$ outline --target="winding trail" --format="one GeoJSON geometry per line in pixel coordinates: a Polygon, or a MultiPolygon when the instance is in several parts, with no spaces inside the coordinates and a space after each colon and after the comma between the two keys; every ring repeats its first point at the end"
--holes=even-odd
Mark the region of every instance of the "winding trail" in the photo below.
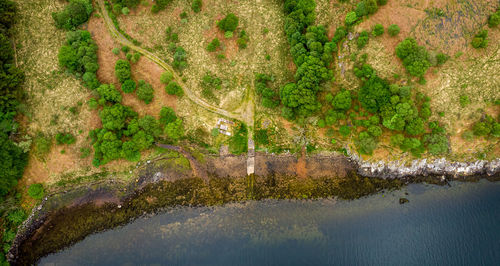
{"type": "Polygon", "coordinates": [[[248,135],[247,173],[249,175],[254,174],[255,154],[255,147],[253,139],[254,113],[255,111],[254,88],[247,88],[246,102],[239,108],[240,112],[231,112],[212,105],[200,98],[186,85],[171,66],[166,62],[154,54],[145,49],[135,45],[118,31],[108,13],[104,0],[97,0],[101,12],[100,12],[111,35],[116,41],[125,46],[140,53],[147,58],[154,62],[165,70],[172,73],[175,81],[182,87],[186,96],[196,104],[205,109],[214,113],[233,119],[243,121],[247,124],[249,130],[248,135]]]}

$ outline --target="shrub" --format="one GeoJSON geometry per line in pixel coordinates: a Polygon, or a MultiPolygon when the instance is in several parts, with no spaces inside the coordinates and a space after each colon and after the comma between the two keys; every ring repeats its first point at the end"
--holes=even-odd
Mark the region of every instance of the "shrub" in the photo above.
{"type": "Polygon", "coordinates": [[[102,99],[109,102],[118,103],[122,101],[122,96],[119,91],[115,88],[113,84],[103,84],[97,88],[97,91],[102,99]]]}
{"type": "Polygon", "coordinates": [[[61,12],[55,12],[51,14],[55,22],[57,28],[69,30],[73,29],[86,22],[89,18],[93,10],[90,0],[73,0],[67,5],[65,7],[61,12]]]}
{"type": "Polygon", "coordinates": [[[220,42],[218,38],[214,38],[208,45],[206,49],[208,50],[206,51],[212,52],[216,51],[216,49],[220,47],[220,42]]]}
{"type": "Polygon", "coordinates": [[[143,101],[147,104],[148,104],[153,100],[154,94],[154,90],[151,85],[147,83],[143,80],[139,80],[138,82],[137,89],[136,93],[139,99],[143,101]]]}
{"type": "Polygon", "coordinates": [[[83,147],[81,148],[80,149],[80,158],[88,158],[86,157],[90,156],[90,152],[91,152],[90,148],[83,147]]]}
{"type": "Polygon", "coordinates": [[[128,7],[124,7],[121,9],[121,13],[124,15],[128,15],[130,13],[130,9],[128,7]]]}
{"type": "Polygon", "coordinates": [[[414,38],[407,38],[399,43],[396,48],[396,53],[398,57],[402,60],[405,67],[410,74],[417,77],[422,77],[430,66],[430,62],[428,60],[428,53],[424,47],[418,45],[414,38]]]}
{"type": "Polygon", "coordinates": [[[224,37],[227,39],[229,39],[233,37],[233,32],[231,31],[227,31],[224,33],[224,37]]]}
{"type": "Polygon", "coordinates": [[[349,26],[353,24],[357,21],[358,17],[356,14],[357,13],[353,11],[348,13],[347,14],[345,18],[345,23],[348,27],[349,26]]]}
{"type": "Polygon", "coordinates": [[[174,81],[170,81],[166,87],[165,86],[165,90],[168,94],[172,95],[176,95],[179,97],[183,96],[183,90],[181,86],[179,85],[174,81]]]}
{"type": "Polygon", "coordinates": [[[238,17],[232,13],[230,13],[223,19],[218,22],[217,25],[219,28],[220,29],[225,32],[231,32],[235,31],[238,25],[239,21],[238,17]]]}
{"type": "Polygon", "coordinates": [[[179,140],[184,134],[184,129],[183,124],[181,119],[177,118],[175,121],[168,123],[165,127],[164,132],[170,140],[174,141],[175,142],[179,140]]]}
{"type": "Polygon", "coordinates": [[[369,38],[369,35],[367,31],[365,30],[363,31],[362,31],[358,37],[357,42],[357,44],[358,48],[363,49],[361,48],[365,47],[368,42],[369,38]]]}
{"type": "Polygon", "coordinates": [[[489,27],[495,27],[499,25],[500,23],[500,9],[499,9],[488,18],[488,23],[489,27]]]}
{"type": "Polygon", "coordinates": [[[379,36],[383,34],[384,32],[384,27],[380,24],[375,24],[372,31],[373,36],[379,36]]]}
{"type": "Polygon", "coordinates": [[[395,35],[399,34],[400,30],[399,26],[395,24],[393,24],[389,26],[388,29],[387,29],[390,36],[397,36],[395,35]]]}
{"type": "Polygon", "coordinates": [[[21,209],[17,209],[17,210],[10,212],[7,216],[7,220],[11,223],[16,226],[20,225],[27,217],[26,213],[21,209]]]}
{"type": "Polygon", "coordinates": [[[134,92],[136,88],[136,84],[133,80],[129,79],[122,84],[121,88],[123,92],[128,93],[132,93],[134,92]]]}
{"type": "Polygon", "coordinates": [[[486,30],[481,30],[475,35],[471,43],[473,47],[477,49],[480,48],[484,48],[487,46],[488,42],[487,38],[488,36],[488,31],[486,30]]]}
{"type": "Polygon", "coordinates": [[[351,108],[352,100],[350,91],[344,90],[342,90],[342,91],[336,94],[332,101],[332,104],[335,109],[340,110],[347,110],[351,108]]]}
{"type": "Polygon", "coordinates": [[[45,192],[44,191],[43,185],[38,183],[39,184],[34,184],[30,185],[27,192],[28,192],[28,195],[34,199],[38,199],[38,200],[43,198],[45,192]]]}
{"type": "Polygon", "coordinates": [[[137,63],[139,60],[141,56],[141,54],[137,52],[135,53],[134,53],[131,59],[132,64],[133,63],[137,63]]]}
{"type": "Polygon", "coordinates": [[[160,111],[160,115],[159,122],[164,125],[166,125],[170,123],[175,121],[177,118],[177,117],[174,110],[172,108],[168,107],[162,107],[162,108],[160,111]]]}
{"type": "Polygon", "coordinates": [[[184,69],[187,65],[187,54],[185,50],[181,47],[179,46],[177,47],[176,47],[174,55],[174,66],[175,68],[180,70],[184,69]]]}
{"type": "Polygon", "coordinates": [[[351,128],[349,126],[345,125],[341,126],[340,125],[339,132],[340,134],[345,137],[349,136],[351,132],[351,128]]]}
{"type": "Polygon", "coordinates": [[[234,134],[229,141],[229,151],[234,154],[237,155],[247,152],[248,148],[247,138],[248,134],[248,131],[246,125],[242,124],[240,124],[235,127],[234,134]]]}
{"type": "Polygon", "coordinates": [[[245,30],[242,30],[239,34],[239,38],[237,39],[237,43],[240,49],[245,49],[247,47],[247,43],[249,39],[249,38],[245,30]]]}
{"type": "Polygon", "coordinates": [[[122,83],[131,78],[131,69],[130,64],[128,61],[120,59],[119,61],[118,59],[115,65],[115,74],[117,77],[120,83],[122,83]]]}
{"type": "Polygon", "coordinates": [[[446,54],[442,53],[438,53],[436,56],[436,63],[437,65],[441,65],[445,63],[445,62],[451,57],[446,54]]]}
{"type": "Polygon", "coordinates": [[[112,49],[112,53],[116,55],[118,55],[120,53],[120,49],[115,47],[115,48],[112,49]]]}
{"type": "Polygon", "coordinates": [[[121,50],[123,51],[121,52],[128,53],[130,50],[131,49],[127,46],[122,46],[121,50]]]}
{"type": "Polygon", "coordinates": [[[256,130],[255,134],[254,139],[257,145],[267,145],[269,144],[269,140],[268,131],[263,129],[259,129],[261,130],[256,130]]]}
{"type": "Polygon", "coordinates": [[[168,84],[169,82],[173,80],[173,75],[170,71],[166,71],[163,73],[162,74],[160,78],[160,82],[164,84],[168,84]]]}
{"type": "Polygon", "coordinates": [[[58,133],[55,138],[58,145],[67,144],[67,145],[72,144],[76,142],[76,138],[70,133],[58,133]]]}
{"type": "Polygon", "coordinates": [[[193,0],[192,4],[191,6],[193,11],[196,13],[200,12],[202,7],[202,0],[193,0]]]}
{"type": "Polygon", "coordinates": [[[363,154],[371,155],[376,148],[377,146],[377,140],[367,132],[361,132],[355,142],[357,148],[360,153],[363,154]]]}

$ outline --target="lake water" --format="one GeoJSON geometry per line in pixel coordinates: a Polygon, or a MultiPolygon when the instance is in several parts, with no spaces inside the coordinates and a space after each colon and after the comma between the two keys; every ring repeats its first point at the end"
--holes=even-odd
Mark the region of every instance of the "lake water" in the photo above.
{"type": "Polygon", "coordinates": [[[500,182],[493,183],[483,180],[477,183],[465,183],[453,182],[451,187],[421,184],[411,185],[399,191],[382,193],[353,201],[332,200],[302,201],[267,201],[233,204],[212,208],[180,208],[152,217],[139,219],[125,226],[91,236],[58,254],[51,254],[38,262],[42,265],[290,265],[500,265],[500,182]],[[399,197],[407,197],[410,202],[403,205],[399,204],[399,197]]]}

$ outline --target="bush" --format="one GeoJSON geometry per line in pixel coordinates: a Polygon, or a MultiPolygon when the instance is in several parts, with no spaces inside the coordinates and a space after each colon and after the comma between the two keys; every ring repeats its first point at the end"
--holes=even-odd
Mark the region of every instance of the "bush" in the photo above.
{"type": "Polygon", "coordinates": [[[372,31],[373,36],[379,36],[383,34],[384,32],[384,27],[380,24],[375,24],[372,31]]]}
{"type": "Polygon", "coordinates": [[[495,27],[499,25],[500,23],[500,9],[499,9],[488,18],[488,23],[489,27],[495,27]]]}
{"type": "Polygon", "coordinates": [[[174,55],[174,61],[173,63],[175,68],[180,70],[184,69],[187,65],[187,54],[185,50],[181,47],[180,46],[176,47],[174,55]]]}
{"type": "Polygon", "coordinates": [[[175,121],[177,118],[177,117],[174,110],[172,108],[168,107],[162,107],[162,108],[160,111],[160,115],[159,122],[164,125],[166,125],[170,123],[175,121]]]}
{"type": "Polygon", "coordinates": [[[343,125],[344,126],[340,126],[339,131],[340,134],[345,137],[349,136],[351,132],[351,128],[349,126],[343,125]]]}
{"type": "Polygon", "coordinates": [[[113,84],[103,84],[97,88],[97,92],[99,93],[100,97],[106,101],[114,103],[118,103],[122,101],[122,96],[119,91],[115,88],[113,84]]]}
{"type": "Polygon", "coordinates": [[[193,0],[192,4],[191,6],[193,11],[196,13],[200,12],[202,7],[202,0],[193,0]]]}
{"type": "Polygon", "coordinates": [[[171,141],[177,142],[184,134],[184,129],[183,124],[181,119],[177,118],[175,121],[168,123],[165,127],[164,132],[171,141]]]}
{"type": "Polygon", "coordinates": [[[429,56],[427,50],[423,46],[419,46],[416,41],[412,38],[407,38],[398,44],[396,48],[396,53],[398,57],[402,60],[405,67],[410,74],[417,77],[422,77],[430,66],[430,62],[428,60],[429,56]]]}
{"type": "Polygon", "coordinates": [[[235,127],[234,134],[229,141],[229,151],[234,154],[237,155],[244,153],[246,153],[248,149],[248,138],[247,140],[248,135],[248,131],[246,125],[242,124],[240,124],[235,127]]]}
{"type": "Polygon", "coordinates": [[[127,60],[118,59],[115,65],[115,74],[117,77],[120,83],[122,83],[131,78],[131,69],[130,64],[127,60]]]}
{"type": "Polygon", "coordinates": [[[345,24],[348,26],[352,25],[356,22],[358,18],[356,14],[357,13],[353,11],[348,13],[347,14],[345,18],[345,24]]]}
{"type": "Polygon", "coordinates": [[[133,80],[129,79],[122,84],[121,88],[124,93],[132,93],[134,92],[136,88],[136,84],[133,80]]]}
{"type": "Polygon", "coordinates": [[[365,30],[361,32],[357,40],[357,44],[358,48],[363,49],[361,48],[365,47],[368,42],[369,38],[369,35],[367,31],[365,30]]]}
{"type": "Polygon", "coordinates": [[[67,145],[72,144],[76,142],[76,138],[70,133],[58,133],[55,138],[58,145],[67,144],[67,145]]]}
{"type": "Polygon", "coordinates": [[[357,148],[360,153],[363,154],[371,155],[376,148],[377,146],[377,140],[367,132],[361,132],[355,142],[357,148]]]}
{"type": "Polygon", "coordinates": [[[88,21],[89,17],[93,10],[91,0],[73,0],[60,12],[55,12],[51,14],[55,22],[57,28],[68,30],[74,29],[80,25],[88,21]]]}
{"type": "Polygon", "coordinates": [[[172,95],[176,95],[179,97],[183,96],[184,93],[182,87],[181,87],[174,81],[170,81],[166,87],[165,86],[165,90],[168,94],[172,95]]]}
{"type": "Polygon", "coordinates": [[[115,48],[112,49],[112,53],[116,55],[119,55],[120,51],[120,49],[115,47],[115,48]]]}
{"type": "Polygon", "coordinates": [[[481,30],[475,35],[471,43],[473,47],[477,49],[480,48],[484,48],[487,46],[488,42],[487,38],[488,36],[488,31],[486,30],[481,30]]]}
{"type": "Polygon", "coordinates": [[[216,51],[216,49],[220,47],[220,42],[218,38],[214,38],[208,45],[206,49],[208,50],[206,51],[212,52],[216,51]]]}
{"type": "Polygon", "coordinates": [[[28,192],[28,195],[34,199],[38,199],[39,200],[43,198],[45,193],[44,190],[43,185],[38,183],[39,184],[34,184],[30,185],[27,192],[28,192]]]}
{"type": "Polygon", "coordinates": [[[137,63],[139,60],[141,56],[141,54],[137,52],[135,53],[134,53],[131,59],[132,64],[133,63],[137,63]]]}
{"type": "Polygon", "coordinates": [[[166,71],[163,73],[162,74],[160,78],[160,82],[164,84],[168,84],[169,82],[173,80],[173,74],[171,73],[172,72],[166,71]]]}
{"type": "Polygon", "coordinates": [[[342,91],[336,94],[332,101],[332,104],[335,109],[340,110],[345,110],[343,111],[350,109],[351,107],[352,102],[351,95],[350,91],[344,90],[342,90],[342,91]]]}
{"type": "Polygon", "coordinates": [[[153,100],[154,94],[154,90],[151,85],[147,83],[143,80],[139,80],[138,82],[137,89],[136,93],[139,99],[143,101],[147,104],[148,104],[153,100]]]}
{"type": "Polygon", "coordinates": [[[245,30],[242,30],[239,34],[239,38],[237,39],[237,43],[240,49],[245,49],[247,47],[247,43],[249,39],[249,38],[245,30]]]}
{"type": "Polygon", "coordinates": [[[231,32],[235,31],[238,25],[239,21],[238,17],[232,13],[230,13],[223,19],[218,22],[217,25],[223,32],[231,32]]]}
{"type": "Polygon", "coordinates": [[[21,209],[17,209],[17,210],[10,212],[7,216],[7,220],[11,223],[16,226],[20,225],[27,217],[26,213],[21,209]]]}
{"type": "Polygon", "coordinates": [[[436,56],[436,63],[437,65],[441,65],[445,63],[445,62],[451,57],[446,54],[442,53],[438,53],[436,56]]]}
{"type": "Polygon", "coordinates": [[[461,95],[459,99],[460,104],[462,108],[465,108],[469,103],[470,105],[470,100],[468,96],[466,95],[461,95]]]}
{"type": "Polygon", "coordinates": [[[393,24],[389,26],[388,29],[387,29],[390,36],[397,36],[395,35],[399,34],[400,30],[399,26],[395,24],[393,24]]]}
{"type": "Polygon", "coordinates": [[[128,15],[130,13],[130,9],[128,7],[124,7],[121,9],[121,13],[124,15],[128,15]]]}

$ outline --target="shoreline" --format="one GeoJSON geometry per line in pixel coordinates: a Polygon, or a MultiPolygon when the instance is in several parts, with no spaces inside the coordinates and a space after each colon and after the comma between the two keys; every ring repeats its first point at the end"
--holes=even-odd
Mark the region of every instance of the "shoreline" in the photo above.
{"type": "MultiPolygon", "coordinates": [[[[246,156],[221,155],[209,157],[205,163],[197,162],[196,176],[169,169],[163,169],[151,162],[138,176],[138,181],[124,185],[112,180],[90,187],[79,187],[45,197],[40,205],[34,208],[30,215],[20,228],[7,257],[13,265],[19,264],[19,259],[26,254],[20,256],[20,251],[26,243],[47,232],[43,227],[52,222],[52,216],[70,215],[72,211],[84,210],[88,212],[113,212],[133,207],[134,214],[120,223],[98,227],[70,241],[69,246],[90,234],[109,229],[129,222],[142,216],[159,212],[164,209],[179,206],[204,206],[219,205],[234,201],[259,200],[268,198],[295,199],[308,199],[334,197],[353,199],[376,193],[386,189],[398,189],[407,184],[424,182],[445,185],[448,178],[463,181],[474,181],[483,177],[494,182],[500,180],[500,158],[490,162],[478,161],[469,163],[449,162],[445,159],[438,159],[428,164],[426,159],[414,160],[410,166],[404,166],[398,162],[371,162],[365,161],[355,154],[344,155],[332,154],[315,154],[305,157],[308,176],[305,178],[297,176],[293,167],[300,159],[294,154],[283,154],[277,155],[257,152],[255,156],[255,175],[246,176],[246,167],[241,171],[229,171],[246,162],[246,156]],[[181,202],[170,201],[165,205],[158,207],[143,206],[138,210],[129,203],[141,197],[148,201],[148,193],[154,194],[166,184],[172,189],[173,184],[185,182],[205,189],[206,183],[217,182],[226,182],[227,186],[239,186],[240,190],[218,192],[228,194],[229,200],[224,198],[214,202],[209,198],[216,196],[209,194],[207,201],[181,202]],[[298,193],[289,189],[273,194],[267,194],[262,198],[256,197],[255,187],[261,188],[266,186],[262,180],[270,179],[284,186],[300,186],[305,183],[315,191],[320,191],[325,183],[349,180],[344,184],[338,185],[339,191],[332,190],[324,191],[315,195],[302,195],[302,188],[297,188],[298,193]],[[127,192],[120,196],[118,192],[125,187],[129,188],[127,192]]],[[[194,157],[190,156],[189,160],[193,166],[194,157]]],[[[49,252],[44,255],[60,250],[60,247],[49,252]]],[[[181,192],[177,197],[185,197],[181,192]]]]}

